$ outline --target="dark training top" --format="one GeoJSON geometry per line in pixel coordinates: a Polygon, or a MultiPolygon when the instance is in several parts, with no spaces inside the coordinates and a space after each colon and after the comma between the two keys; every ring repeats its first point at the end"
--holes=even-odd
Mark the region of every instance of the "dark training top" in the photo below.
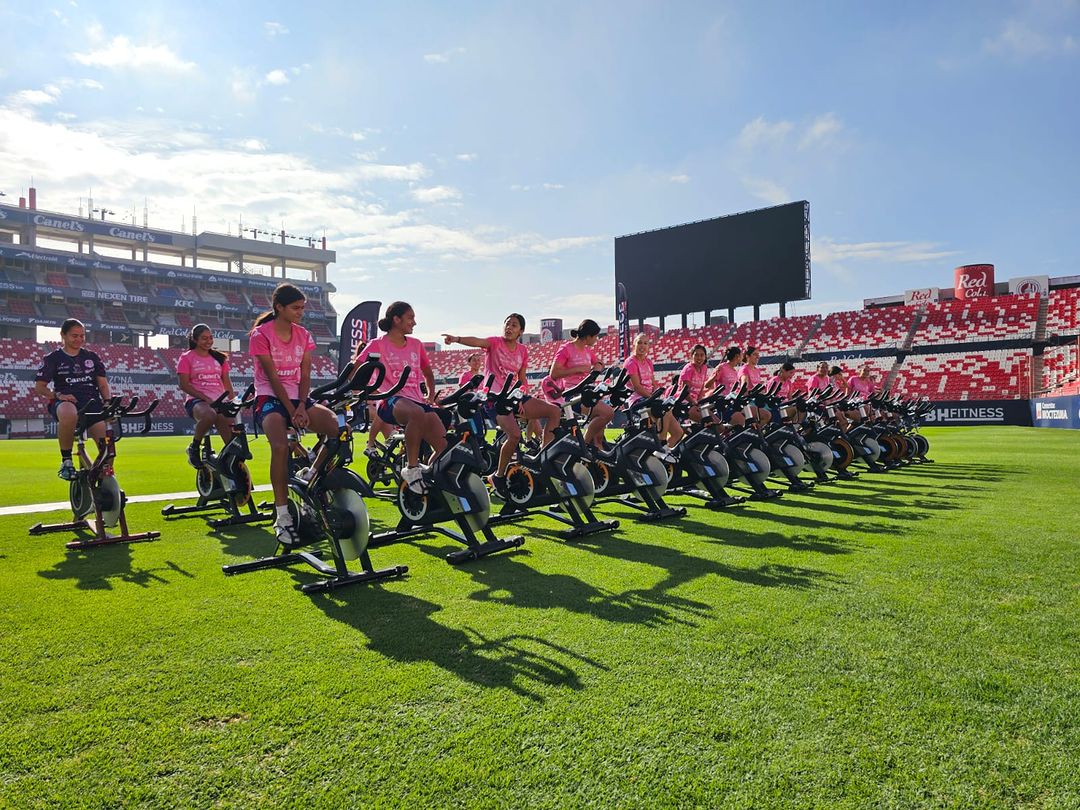
{"type": "Polygon", "coordinates": [[[34,379],[52,384],[54,393],[74,395],[81,404],[100,395],[97,378],[107,376],[104,365],[96,353],[83,349],[75,356],[68,355],[61,347],[45,356],[42,364],[34,379]]]}

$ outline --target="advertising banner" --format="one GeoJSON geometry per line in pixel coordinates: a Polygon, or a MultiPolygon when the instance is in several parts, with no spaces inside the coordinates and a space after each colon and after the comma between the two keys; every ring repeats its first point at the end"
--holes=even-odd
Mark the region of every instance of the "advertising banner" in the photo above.
{"type": "Polygon", "coordinates": [[[354,307],[341,321],[341,327],[339,343],[338,368],[339,375],[357,351],[357,347],[368,342],[377,336],[377,325],[381,303],[377,301],[364,301],[354,307]]]}
{"type": "Polygon", "coordinates": [[[1027,295],[1037,294],[1041,296],[1046,296],[1049,292],[1049,277],[1046,275],[1037,275],[1013,278],[1008,281],[1008,290],[1010,294],[1027,295]]]}
{"type": "Polygon", "coordinates": [[[904,305],[919,304],[931,302],[936,302],[940,300],[940,288],[936,287],[928,288],[906,290],[904,296],[904,305]]]}
{"type": "Polygon", "coordinates": [[[1038,398],[1030,401],[1030,409],[1033,424],[1038,427],[1047,427],[1073,429],[1080,429],[1080,396],[1073,395],[1053,398],[1038,398]]]}
{"type": "Polygon", "coordinates": [[[960,300],[991,297],[994,295],[994,264],[974,264],[957,267],[954,272],[954,294],[956,299],[960,300]]]}
{"type": "Polygon", "coordinates": [[[616,292],[616,316],[618,327],[618,334],[619,356],[625,358],[630,356],[630,333],[628,311],[628,293],[624,283],[618,282],[616,292]]]}
{"type": "Polygon", "coordinates": [[[924,417],[924,423],[929,426],[1019,425],[1029,427],[1032,423],[1032,413],[1027,400],[996,400],[986,401],[969,400],[965,401],[954,401],[934,402],[934,408],[924,417]]]}
{"type": "Polygon", "coordinates": [[[561,340],[563,331],[563,321],[559,318],[547,318],[540,321],[541,328],[540,333],[540,343],[546,343],[561,340]]]}

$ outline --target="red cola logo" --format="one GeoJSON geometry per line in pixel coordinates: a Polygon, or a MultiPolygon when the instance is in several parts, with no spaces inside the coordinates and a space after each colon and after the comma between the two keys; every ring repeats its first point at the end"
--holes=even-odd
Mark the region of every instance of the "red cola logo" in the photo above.
{"type": "Polygon", "coordinates": [[[965,273],[960,276],[958,284],[958,289],[969,290],[986,289],[988,280],[988,270],[978,271],[978,275],[974,275],[970,273],[965,273]]]}
{"type": "Polygon", "coordinates": [[[927,289],[913,290],[910,297],[912,302],[930,301],[932,297],[932,290],[928,288],[927,289]]]}

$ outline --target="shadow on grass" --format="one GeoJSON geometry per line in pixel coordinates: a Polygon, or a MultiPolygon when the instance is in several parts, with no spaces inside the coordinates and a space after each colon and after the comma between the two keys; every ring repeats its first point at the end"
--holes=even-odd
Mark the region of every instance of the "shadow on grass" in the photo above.
{"type": "Polygon", "coordinates": [[[538,702],[545,700],[535,687],[555,687],[580,690],[585,687],[573,665],[583,664],[595,670],[607,670],[604,665],[561,646],[535,636],[518,634],[489,639],[477,630],[448,628],[431,617],[441,609],[439,605],[408,595],[377,587],[313,598],[313,602],[329,617],[356,629],[368,638],[368,648],[398,662],[408,664],[430,662],[451,673],[463,681],[487,688],[503,688],[538,702]]]}
{"type": "Polygon", "coordinates": [[[517,607],[543,609],[558,608],[612,622],[657,627],[675,623],[693,625],[691,619],[706,616],[711,610],[709,605],[665,594],[662,589],[630,590],[619,592],[598,588],[570,575],[543,573],[531,568],[517,559],[492,559],[489,566],[486,559],[462,567],[482,589],[470,595],[470,599],[482,602],[491,602],[517,607]]]}
{"type": "Polygon", "coordinates": [[[207,536],[217,540],[226,554],[238,557],[250,557],[255,558],[269,556],[275,552],[277,545],[270,522],[256,524],[241,524],[214,528],[207,526],[207,536]]]}
{"type": "Polygon", "coordinates": [[[119,544],[80,551],[71,551],[51,569],[37,572],[40,577],[53,580],[74,580],[76,588],[82,590],[112,590],[114,581],[146,587],[153,585],[167,585],[170,581],[158,574],[170,572],[189,578],[195,578],[192,574],[171,561],[166,561],[164,566],[149,568],[134,568],[133,563],[133,548],[131,544],[119,544]]]}

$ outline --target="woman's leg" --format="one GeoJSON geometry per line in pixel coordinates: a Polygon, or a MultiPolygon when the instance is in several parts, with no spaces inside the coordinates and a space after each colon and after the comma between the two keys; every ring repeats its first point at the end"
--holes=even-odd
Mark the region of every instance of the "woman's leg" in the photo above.
{"type": "Polygon", "coordinates": [[[585,434],[585,440],[587,444],[591,444],[599,449],[603,448],[603,441],[604,431],[614,416],[614,410],[607,402],[601,401],[594,406],[590,414],[590,419],[585,434]]]}
{"type": "Polygon", "coordinates": [[[684,430],[672,413],[668,412],[664,417],[662,428],[667,437],[667,446],[670,448],[675,446],[682,438],[684,434],[684,430]]]}
{"type": "Polygon", "coordinates": [[[540,420],[545,420],[543,432],[542,445],[545,446],[553,440],[555,427],[559,424],[561,416],[560,407],[534,397],[523,403],[521,412],[529,421],[530,427],[540,420]]]}
{"type": "Polygon", "coordinates": [[[282,510],[288,502],[288,464],[289,446],[287,434],[287,424],[284,416],[275,412],[264,415],[262,422],[262,429],[268,440],[271,449],[270,478],[274,496],[275,506],[278,510],[278,522],[282,522],[282,510]]]}
{"type": "Polygon", "coordinates": [[[503,429],[505,440],[500,450],[497,469],[495,474],[495,478],[504,478],[509,464],[518,449],[521,433],[517,418],[511,414],[501,414],[496,417],[497,425],[503,429]]]}

